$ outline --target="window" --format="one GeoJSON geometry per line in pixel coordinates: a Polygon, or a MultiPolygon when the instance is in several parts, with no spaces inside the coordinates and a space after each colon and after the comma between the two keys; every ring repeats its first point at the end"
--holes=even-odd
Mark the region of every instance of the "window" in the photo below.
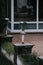
{"type": "Polygon", "coordinates": [[[31,23],[33,24],[23,23],[25,24],[14,24],[14,29],[17,29],[15,30],[20,29],[36,29],[36,24],[34,23],[35,24],[31,23]]]}
{"type": "Polygon", "coordinates": [[[28,24],[26,25],[26,29],[36,29],[36,24],[34,23],[35,24],[31,23],[33,24],[28,24]]]}
{"type": "Polygon", "coordinates": [[[41,23],[39,23],[39,29],[43,29],[43,24],[41,23]]]}
{"type": "Polygon", "coordinates": [[[11,31],[14,32],[16,31],[19,32],[22,30],[20,29],[25,29],[26,32],[43,32],[43,0],[9,0],[8,3],[9,1],[8,10],[9,8],[8,12],[9,11],[8,15],[9,17],[10,22],[11,20],[11,31]]]}
{"type": "Polygon", "coordinates": [[[14,0],[14,20],[17,21],[36,21],[36,0],[14,0]]]}
{"type": "Polygon", "coordinates": [[[14,29],[15,29],[18,30],[16,29],[21,29],[21,25],[19,24],[14,24],[14,29]]]}

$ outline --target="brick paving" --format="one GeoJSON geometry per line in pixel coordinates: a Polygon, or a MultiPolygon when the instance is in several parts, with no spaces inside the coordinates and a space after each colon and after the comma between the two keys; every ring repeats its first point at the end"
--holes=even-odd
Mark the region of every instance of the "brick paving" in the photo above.
{"type": "MultiPolygon", "coordinates": [[[[41,34],[35,33],[37,34],[33,33],[35,34],[29,33],[31,34],[25,34],[25,41],[23,42],[28,43],[34,44],[34,46],[32,50],[33,52],[37,52],[38,55],[43,56],[43,34],[41,34]]],[[[21,34],[15,34],[12,40],[13,43],[21,43],[22,42],[21,39],[21,34]]]]}

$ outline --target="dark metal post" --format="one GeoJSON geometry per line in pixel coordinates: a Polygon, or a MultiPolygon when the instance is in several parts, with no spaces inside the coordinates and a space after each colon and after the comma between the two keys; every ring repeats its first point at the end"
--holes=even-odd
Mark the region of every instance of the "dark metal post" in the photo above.
{"type": "Polygon", "coordinates": [[[17,65],[17,49],[15,45],[14,48],[14,65],[17,65]]]}

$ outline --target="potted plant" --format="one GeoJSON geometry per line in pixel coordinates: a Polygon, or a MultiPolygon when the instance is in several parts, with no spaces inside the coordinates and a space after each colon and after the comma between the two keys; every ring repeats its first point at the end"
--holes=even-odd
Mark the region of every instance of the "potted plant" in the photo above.
{"type": "Polygon", "coordinates": [[[24,59],[24,65],[39,65],[39,60],[36,54],[32,53],[33,54],[26,54],[22,56],[24,59]]]}

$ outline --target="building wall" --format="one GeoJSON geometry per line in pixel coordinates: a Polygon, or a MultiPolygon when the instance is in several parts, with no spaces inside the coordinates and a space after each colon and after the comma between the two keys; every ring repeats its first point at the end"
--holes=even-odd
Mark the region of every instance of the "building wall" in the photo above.
{"type": "MultiPolygon", "coordinates": [[[[31,33],[29,34],[25,34],[25,43],[30,43],[34,45],[34,48],[33,46],[32,51],[37,53],[39,55],[43,56],[43,34],[37,33],[33,33],[35,34],[31,33]]],[[[21,34],[15,34],[12,40],[13,43],[21,43],[22,42],[21,39],[21,34]]]]}

